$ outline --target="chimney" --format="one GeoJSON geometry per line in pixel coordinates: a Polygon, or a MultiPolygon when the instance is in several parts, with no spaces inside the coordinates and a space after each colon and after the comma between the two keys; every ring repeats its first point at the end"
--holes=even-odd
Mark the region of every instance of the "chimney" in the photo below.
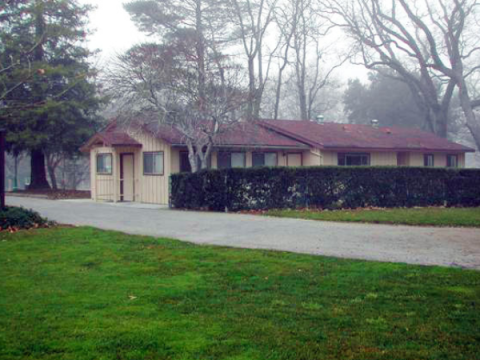
{"type": "Polygon", "coordinates": [[[317,115],[316,118],[317,123],[321,123],[320,124],[324,123],[324,115],[317,115]]]}
{"type": "Polygon", "coordinates": [[[379,121],[375,119],[371,120],[371,123],[372,127],[377,128],[379,127],[379,121]]]}

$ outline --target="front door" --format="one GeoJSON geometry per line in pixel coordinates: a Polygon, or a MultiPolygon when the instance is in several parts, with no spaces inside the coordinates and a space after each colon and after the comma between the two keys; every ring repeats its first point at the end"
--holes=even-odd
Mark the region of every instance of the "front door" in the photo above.
{"type": "Polygon", "coordinates": [[[121,179],[120,180],[121,201],[135,201],[135,197],[134,172],[134,154],[121,154],[120,175],[121,179]]]}

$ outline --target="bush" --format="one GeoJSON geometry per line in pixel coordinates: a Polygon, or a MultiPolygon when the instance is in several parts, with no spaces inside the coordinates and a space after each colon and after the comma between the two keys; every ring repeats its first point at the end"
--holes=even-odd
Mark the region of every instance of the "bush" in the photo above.
{"type": "Polygon", "coordinates": [[[255,210],[310,207],[327,209],[342,208],[376,207],[457,206],[480,207],[480,170],[397,167],[312,167],[290,168],[284,167],[266,168],[232,169],[203,171],[195,174],[183,173],[172,175],[171,205],[176,208],[221,211],[255,210]]]}
{"type": "Polygon", "coordinates": [[[46,227],[52,224],[49,221],[43,218],[36,212],[22,208],[16,207],[7,207],[0,211],[0,231],[9,229],[14,230],[23,229],[27,229],[39,227],[46,227]]]}

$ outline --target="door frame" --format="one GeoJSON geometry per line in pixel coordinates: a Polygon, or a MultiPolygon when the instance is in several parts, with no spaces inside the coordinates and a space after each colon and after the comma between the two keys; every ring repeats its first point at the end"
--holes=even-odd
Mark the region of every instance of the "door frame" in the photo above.
{"type": "Polygon", "coordinates": [[[135,155],[132,151],[128,153],[121,153],[120,156],[120,201],[123,202],[124,200],[124,156],[132,156],[132,164],[133,170],[132,168],[133,184],[133,200],[131,201],[135,202],[135,155]]]}

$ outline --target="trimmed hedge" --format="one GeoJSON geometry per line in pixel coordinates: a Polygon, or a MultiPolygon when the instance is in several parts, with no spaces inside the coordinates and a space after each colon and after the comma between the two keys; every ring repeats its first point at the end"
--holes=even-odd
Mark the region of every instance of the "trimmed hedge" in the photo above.
{"type": "Polygon", "coordinates": [[[40,216],[37,212],[18,207],[5,207],[4,209],[0,209],[0,231],[5,230],[10,230],[27,229],[41,227],[47,227],[53,224],[40,216]]]}
{"type": "Polygon", "coordinates": [[[175,174],[171,176],[171,204],[173,208],[218,211],[256,210],[311,207],[327,209],[355,208],[372,206],[381,208],[425,206],[454,206],[473,207],[480,206],[480,170],[472,169],[415,168],[411,167],[313,167],[291,168],[285,167],[265,168],[210,170],[193,174],[187,173],[175,174]]]}

